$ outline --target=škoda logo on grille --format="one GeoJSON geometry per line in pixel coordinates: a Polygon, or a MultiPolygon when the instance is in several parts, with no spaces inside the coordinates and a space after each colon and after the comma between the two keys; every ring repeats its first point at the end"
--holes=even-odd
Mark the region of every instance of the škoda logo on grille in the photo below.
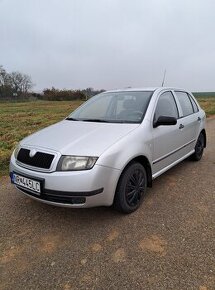
{"type": "Polygon", "coordinates": [[[37,152],[35,149],[31,149],[33,150],[30,150],[29,155],[30,157],[34,157],[37,152]]]}

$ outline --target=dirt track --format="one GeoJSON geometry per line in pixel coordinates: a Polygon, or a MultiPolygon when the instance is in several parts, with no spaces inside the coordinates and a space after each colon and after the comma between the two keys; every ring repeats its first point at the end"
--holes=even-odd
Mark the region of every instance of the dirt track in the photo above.
{"type": "Polygon", "coordinates": [[[0,178],[0,289],[148,289],[159,290],[166,289],[188,289],[209,290],[215,289],[215,144],[215,118],[208,122],[207,130],[208,138],[208,145],[202,160],[198,162],[185,161],[154,181],[153,188],[148,190],[144,205],[135,213],[127,216],[119,214],[108,208],[100,208],[81,210],[66,209],[49,206],[32,200],[19,193],[9,182],[8,177],[0,178]]]}

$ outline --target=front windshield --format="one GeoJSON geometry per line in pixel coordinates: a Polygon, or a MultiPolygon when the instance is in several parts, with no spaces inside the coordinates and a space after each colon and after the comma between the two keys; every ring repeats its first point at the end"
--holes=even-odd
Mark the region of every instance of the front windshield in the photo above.
{"type": "Polygon", "coordinates": [[[70,120],[97,122],[124,123],[140,123],[144,117],[146,111],[148,106],[149,101],[153,92],[151,91],[126,91],[122,92],[116,92],[102,93],[93,97],[72,113],[67,119],[70,120]]]}

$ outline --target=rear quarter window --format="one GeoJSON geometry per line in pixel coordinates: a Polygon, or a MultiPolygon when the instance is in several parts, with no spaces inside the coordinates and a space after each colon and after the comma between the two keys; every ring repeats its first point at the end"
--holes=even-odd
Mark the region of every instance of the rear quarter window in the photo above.
{"type": "Polygon", "coordinates": [[[195,113],[199,111],[198,107],[195,101],[191,95],[189,93],[189,97],[191,101],[193,108],[193,109],[195,113]]]}

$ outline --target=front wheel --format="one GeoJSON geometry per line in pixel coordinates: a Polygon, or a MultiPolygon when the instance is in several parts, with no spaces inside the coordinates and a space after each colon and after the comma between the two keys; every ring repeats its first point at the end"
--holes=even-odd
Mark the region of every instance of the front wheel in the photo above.
{"type": "Polygon", "coordinates": [[[195,151],[191,156],[192,160],[197,161],[199,161],[202,157],[204,149],[205,139],[205,138],[202,132],[201,132],[199,136],[195,147],[195,151]]]}
{"type": "Polygon", "coordinates": [[[146,191],[147,183],[147,177],[145,168],[139,163],[135,162],[132,162],[123,172],[119,180],[118,185],[116,191],[114,202],[114,207],[119,211],[125,213],[129,213],[133,212],[138,209],[138,208],[141,204],[146,191]]]}

